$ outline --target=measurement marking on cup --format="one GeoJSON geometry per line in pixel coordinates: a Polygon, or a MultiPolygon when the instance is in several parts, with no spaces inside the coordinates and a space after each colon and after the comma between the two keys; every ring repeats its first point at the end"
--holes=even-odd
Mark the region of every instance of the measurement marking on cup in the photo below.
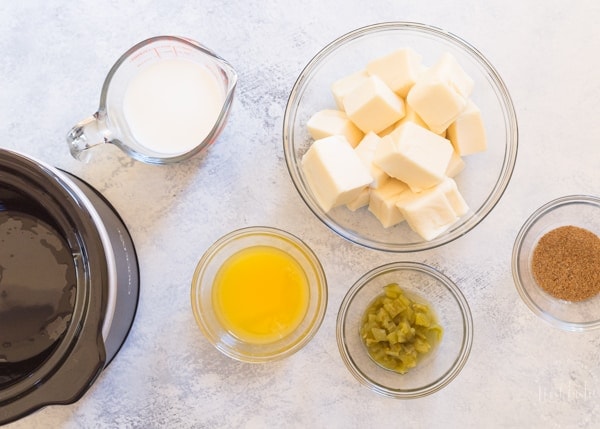
{"type": "Polygon", "coordinates": [[[148,56],[153,52],[149,49],[147,48],[142,50],[133,56],[131,57],[130,61],[135,64],[136,67],[139,68],[146,63],[152,59],[148,56]]]}
{"type": "Polygon", "coordinates": [[[162,45],[154,48],[155,51],[158,58],[162,58],[166,56],[171,57],[172,57],[174,51],[176,55],[177,53],[174,49],[176,48],[172,45],[162,45]]]}
{"type": "Polygon", "coordinates": [[[185,46],[172,46],[172,49],[176,57],[183,56],[189,56],[193,51],[189,47],[185,46]]]}

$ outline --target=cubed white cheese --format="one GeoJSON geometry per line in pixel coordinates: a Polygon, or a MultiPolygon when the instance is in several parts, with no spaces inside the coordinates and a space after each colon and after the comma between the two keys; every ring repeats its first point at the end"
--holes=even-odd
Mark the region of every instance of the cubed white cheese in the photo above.
{"type": "Polygon", "coordinates": [[[446,178],[438,187],[440,191],[444,193],[456,215],[460,217],[468,212],[469,208],[466,202],[459,191],[456,182],[451,178],[446,178]]]}
{"type": "Polygon", "coordinates": [[[365,133],[371,131],[378,133],[401,119],[404,115],[404,101],[388,87],[381,79],[376,76],[370,76],[347,93],[343,100],[344,110],[355,125],[365,133]]]}
{"type": "Polygon", "coordinates": [[[346,204],[347,208],[351,210],[351,211],[355,211],[363,207],[368,205],[370,200],[370,188],[366,186],[356,198],[346,204]]]}
{"type": "Polygon", "coordinates": [[[432,240],[447,230],[463,215],[468,211],[467,205],[459,192],[453,179],[447,178],[442,182],[434,187],[418,193],[413,192],[409,190],[401,194],[395,204],[411,228],[416,232],[424,239],[428,241],[432,240]]]}
{"type": "Polygon", "coordinates": [[[335,102],[339,110],[344,110],[343,99],[347,93],[367,78],[368,78],[368,74],[366,70],[361,70],[344,77],[337,80],[332,84],[331,89],[335,102]]]}
{"type": "Polygon", "coordinates": [[[356,145],[355,151],[369,171],[373,179],[370,185],[371,188],[378,188],[389,179],[389,176],[373,162],[377,146],[381,142],[381,138],[376,134],[372,132],[368,132],[357,146],[356,145]]]}
{"type": "Polygon", "coordinates": [[[308,130],[312,138],[316,140],[334,135],[343,135],[354,148],[363,137],[364,133],[354,125],[354,124],[347,116],[345,112],[331,109],[326,109],[317,112],[311,116],[307,123],[308,130]]]}
{"type": "Polygon", "coordinates": [[[357,198],[362,191],[371,183],[372,179],[366,167],[354,150],[344,137],[337,135],[315,141],[304,155],[301,164],[307,182],[321,208],[326,212],[335,207],[346,204],[357,198]]]}
{"type": "Polygon", "coordinates": [[[369,211],[374,214],[381,223],[383,227],[387,228],[396,225],[405,219],[396,204],[398,200],[404,192],[410,192],[408,186],[402,182],[396,179],[390,179],[378,189],[371,189],[370,194],[369,211]]]}
{"type": "Polygon", "coordinates": [[[424,128],[429,129],[427,125],[419,116],[411,106],[405,103],[405,116],[397,123],[396,128],[406,122],[412,122],[424,128]]]}
{"type": "Polygon", "coordinates": [[[389,135],[385,136],[377,146],[374,160],[375,164],[390,176],[405,182],[413,191],[418,192],[438,184],[443,180],[452,154],[453,148],[449,141],[430,131],[411,122],[406,122],[389,135]]]}
{"type": "Polygon", "coordinates": [[[406,101],[416,112],[428,126],[430,130],[438,134],[443,132],[458,116],[465,108],[474,84],[473,80],[466,74],[451,54],[447,53],[441,56],[439,61],[420,76],[410,90],[407,96],[406,101]]]}
{"type": "Polygon", "coordinates": [[[453,178],[457,176],[465,167],[466,165],[463,159],[459,156],[455,150],[454,150],[451,157],[446,170],[446,176],[453,178]]]}
{"type": "Polygon", "coordinates": [[[466,106],[466,99],[457,93],[445,83],[437,81],[431,81],[429,82],[417,82],[412,88],[407,97],[407,102],[418,114],[426,123],[429,129],[438,134],[443,133],[446,129],[458,116],[466,106]]]}
{"type": "Polygon", "coordinates": [[[375,59],[367,64],[366,69],[369,74],[377,76],[383,80],[392,90],[402,97],[406,97],[409,90],[415,82],[422,69],[422,57],[413,50],[409,48],[402,48],[382,57],[375,59]]]}
{"type": "MultiPolygon", "coordinates": [[[[377,134],[381,137],[392,133],[397,128],[406,122],[412,122],[426,129],[429,129],[429,127],[407,103],[405,103],[405,116],[397,122],[377,134]]],[[[442,137],[446,137],[446,130],[439,133],[435,133],[442,137]]]]}
{"type": "MultiPolygon", "coordinates": [[[[387,127],[383,130],[377,133],[376,133],[379,137],[383,137],[389,134],[394,131],[404,118],[400,120],[387,127]]],[[[404,105],[406,109],[406,102],[404,105]]]]}
{"type": "Polygon", "coordinates": [[[445,79],[447,83],[453,87],[459,94],[466,98],[470,97],[474,86],[474,81],[464,70],[453,55],[447,52],[442,54],[437,63],[429,69],[432,73],[436,74],[441,78],[445,79]]]}
{"type": "Polygon", "coordinates": [[[447,137],[453,145],[456,152],[461,156],[463,156],[487,150],[487,142],[485,129],[479,108],[470,100],[465,109],[448,128],[447,133],[447,137]]]}

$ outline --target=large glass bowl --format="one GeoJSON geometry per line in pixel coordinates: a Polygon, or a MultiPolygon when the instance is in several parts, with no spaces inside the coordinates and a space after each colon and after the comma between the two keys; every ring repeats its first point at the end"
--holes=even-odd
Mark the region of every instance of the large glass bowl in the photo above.
{"type": "Polygon", "coordinates": [[[425,250],[445,244],[465,234],[478,224],[498,203],[509,182],[516,161],[518,132],[515,111],[507,88],[492,64],[474,47],[459,37],[438,28],[422,24],[403,22],[388,22],[361,28],[342,36],[325,47],[311,60],[301,73],[291,91],[285,113],[283,128],[283,144],[286,163],[293,182],[303,200],[315,215],[328,227],[348,240],[373,249],[395,252],[407,252],[425,250]],[[385,229],[365,207],[353,212],[342,206],[327,212],[321,209],[310,189],[301,167],[301,159],[312,142],[306,124],[311,115],[320,110],[336,108],[330,88],[334,81],[364,68],[367,62],[401,47],[410,47],[422,55],[424,64],[431,65],[445,52],[451,53],[475,82],[471,98],[480,109],[486,129],[488,144],[487,151],[465,157],[466,167],[456,178],[459,189],[470,208],[469,212],[443,234],[430,241],[426,241],[412,231],[406,222],[385,229]]]}
{"type": "Polygon", "coordinates": [[[583,228],[600,236],[600,198],[588,195],[569,195],[551,201],[541,207],[532,214],[523,225],[516,238],[512,255],[512,271],[515,284],[522,299],[532,312],[550,324],[560,329],[568,331],[586,331],[600,328],[600,294],[583,301],[573,302],[556,298],[550,295],[538,285],[534,277],[531,263],[534,251],[540,239],[548,232],[562,226],[573,226],[583,228]]]}
{"type": "Polygon", "coordinates": [[[473,322],[468,303],[458,287],[445,275],[431,267],[420,263],[410,262],[396,262],[376,268],[362,276],[350,289],[341,304],[337,319],[337,341],[341,356],[348,369],[358,381],[381,395],[402,399],[418,398],[434,393],[449,384],[460,372],[466,363],[470,353],[473,339],[473,322]],[[372,301],[383,292],[383,287],[391,283],[397,283],[407,295],[418,301],[429,304],[443,330],[442,340],[417,365],[405,374],[400,374],[382,367],[370,358],[359,332],[364,312],[372,301]]]}

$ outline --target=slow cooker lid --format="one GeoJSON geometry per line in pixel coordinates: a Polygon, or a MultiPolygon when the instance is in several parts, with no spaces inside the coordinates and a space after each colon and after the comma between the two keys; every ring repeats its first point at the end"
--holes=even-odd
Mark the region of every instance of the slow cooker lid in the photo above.
{"type": "Polygon", "coordinates": [[[101,333],[107,298],[107,274],[106,257],[96,225],[87,210],[86,205],[55,170],[19,154],[0,149],[0,238],[12,251],[0,253],[0,350],[0,423],[17,418],[50,402],[73,402],[81,396],[104,367],[106,356],[101,333]],[[40,261],[21,277],[16,274],[28,261],[21,251],[22,246],[31,246],[31,250],[40,261]],[[22,326],[21,319],[26,319],[25,313],[32,315],[32,326],[22,326]],[[29,273],[35,270],[44,272],[43,277],[29,273]]]}
{"type": "MultiPolygon", "coordinates": [[[[0,328],[0,387],[11,383],[28,374],[28,369],[43,361],[66,331],[71,320],[75,302],[77,281],[75,262],[70,248],[63,235],[44,220],[47,216],[34,215],[15,206],[4,204],[0,210],[0,328]]],[[[3,199],[4,190],[0,188],[0,200],[3,199]]]]}

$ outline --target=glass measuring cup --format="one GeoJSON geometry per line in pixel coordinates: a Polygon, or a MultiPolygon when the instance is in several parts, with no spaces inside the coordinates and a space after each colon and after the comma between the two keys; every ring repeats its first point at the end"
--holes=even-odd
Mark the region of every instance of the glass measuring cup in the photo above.
{"type": "Polygon", "coordinates": [[[152,164],[164,164],[176,162],[186,159],[200,152],[215,141],[225,124],[232,102],[238,75],[229,63],[205,47],[192,40],[171,36],[157,36],[138,43],[122,55],[109,71],[102,88],[99,109],[91,116],[76,124],[68,133],[67,140],[72,156],[87,163],[90,157],[90,149],[101,144],[114,144],[130,156],[140,161],[152,164]]]}

